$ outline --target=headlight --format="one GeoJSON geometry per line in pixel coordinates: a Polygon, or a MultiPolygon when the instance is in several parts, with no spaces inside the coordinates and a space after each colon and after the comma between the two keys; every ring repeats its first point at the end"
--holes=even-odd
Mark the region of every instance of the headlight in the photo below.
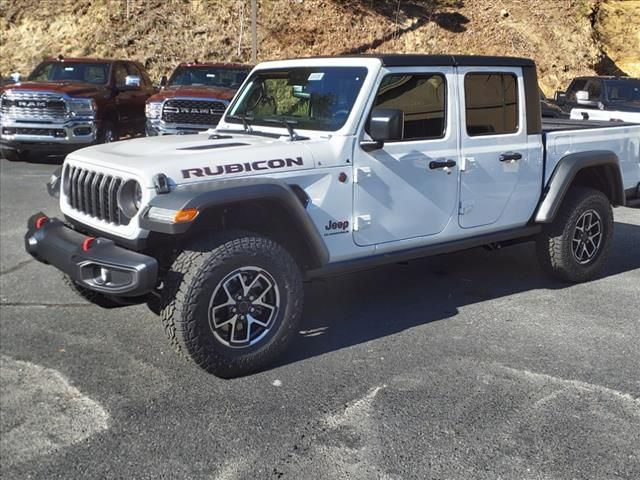
{"type": "Polygon", "coordinates": [[[133,198],[133,204],[136,210],[136,211],[140,209],[142,201],[142,189],[139,183],[136,182],[133,198]]]}
{"type": "Polygon", "coordinates": [[[118,206],[124,215],[129,218],[133,218],[138,212],[141,206],[142,200],[142,189],[139,183],[134,180],[127,180],[120,189],[118,197],[118,206]]]}
{"type": "Polygon", "coordinates": [[[162,108],[162,102],[147,102],[146,105],[145,109],[146,117],[149,119],[156,119],[160,117],[162,108]]]}
{"type": "Polygon", "coordinates": [[[69,107],[71,115],[75,117],[92,117],[95,115],[96,105],[95,100],[91,99],[74,99],[69,102],[69,107]]]}

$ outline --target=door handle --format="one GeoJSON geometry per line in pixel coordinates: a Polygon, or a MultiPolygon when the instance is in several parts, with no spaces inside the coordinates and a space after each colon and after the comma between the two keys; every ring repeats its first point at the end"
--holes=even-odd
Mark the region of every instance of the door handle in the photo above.
{"type": "Polygon", "coordinates": [[[514,161],[522,159],[522,154],[518,152],[512,153],[514,152],[507,152],[500,155],[499,160],[502,162],[510,161],[514,161]]]}
{"type": "Polygon", "coordinates": [[[452,160],[448,160],[444,161],[432,161],[428,164],[430,169],[451,168],[455,166],[456,166],[456,162],[452,160]]]}

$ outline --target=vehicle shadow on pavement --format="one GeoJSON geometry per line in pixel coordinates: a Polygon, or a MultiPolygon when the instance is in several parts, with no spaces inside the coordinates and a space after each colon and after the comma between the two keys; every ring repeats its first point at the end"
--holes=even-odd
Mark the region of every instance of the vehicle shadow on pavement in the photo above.
{"type": "MultiPolygon", "coordinates": [[[[534,244],[530,242],[496,251],[477,249],[429,258],[402,265],[392,265],[364,272],[317,281],[307,285],[304,315],[300,332],[284,355],[273,368],[391,335],[436,321],[454,318],[463,307],[532,290],[558,290],[574,286],[548,278],[537,264],[534,244]]],[[[640,268],[640,226],[616,222],[613,241],[606,265],[598,280],[640,268]]]]}

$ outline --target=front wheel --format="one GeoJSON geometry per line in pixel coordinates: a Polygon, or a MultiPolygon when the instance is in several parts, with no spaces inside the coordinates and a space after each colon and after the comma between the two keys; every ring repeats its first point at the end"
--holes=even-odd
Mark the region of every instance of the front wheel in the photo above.
{"type": "Polygon", "coordinates": [[[595,277],[605,261],[609,248],[613,230],[613,214],[609,199],[600,191],[588,188],[575,187],[568,193],[553,222],[546,226],[536,241],[538,258],[541,265],[546,272],[564,281],[577,283],[587,281],[595,277]]]}
{"type": "Polygon", "coordinates": [[[165,278],[162,294],[164,298],[161,315],[166,333],[174,348],[204,369],[221,377],[233,377],[250,373],[263,368],[273,361],[284,349],[296,331],[300,320],[303,302],[303,289],[300,271],[294,259],[283,247],[271,239],[257,235],[237,233],[214,239],[205,239],[197,241],[179,255],[165,278]]]}
{"type": "Polygon", "coordinates": [[[8,149],[0,149],[0,158],[2,158],[12,162],[23,161],[27,159],[27,154],[16,150],[8,149]]]}

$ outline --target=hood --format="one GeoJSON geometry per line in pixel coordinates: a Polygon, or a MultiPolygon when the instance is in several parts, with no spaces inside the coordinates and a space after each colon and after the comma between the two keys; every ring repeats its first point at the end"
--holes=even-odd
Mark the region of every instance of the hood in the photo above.
{"type": "Polygon", "coordinates": [[[148,101],[161,101],[167,99],[179,97],[191,97],[207,99],[219,99],[229,101],[234,97],[236,90],[229,88],[209,86],[171,86],[150,97],[148,101]]]}
{"type": "Polygon", "coordinates": [[[210,137],[210,131],[195,135],[178,135],[141,138],[93,146],[72,152],[67,158],[72,163],[90,164],[100,169],[107,169],[138,178],[148,188],[153,187],[153,177],[161,172],[169,178],[170,185],[175,185],[235,177],[271,174],[294,170],[311,169],[316,165],[307,140],[290,141],[288,136],[272,137],[231,133],[220,134],[210,137]]]}
{"type": "Polygon", "coordinates": [[[65,81],[61,82],[22,82],[8,85],[4,89],[5,92],[17,92],[26,91],[51,92],[69,95],[70,96],[86,96],[88,97],[96,95],[103,91],[107,87],[103,87],[83,82],[74,82],[65,81]]]}

